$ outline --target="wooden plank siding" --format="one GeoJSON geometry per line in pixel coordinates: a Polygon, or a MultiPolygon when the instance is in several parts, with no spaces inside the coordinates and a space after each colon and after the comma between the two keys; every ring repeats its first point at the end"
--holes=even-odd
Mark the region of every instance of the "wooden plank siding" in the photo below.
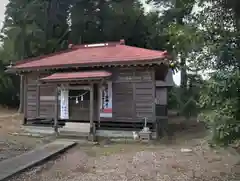
{"type": "Polygon", "coordinates": [[[55,85],[40,85],[40,92],[39,96],[40,101],[39,106],[39,117],[44,118],[53,118],[54,116],[55,95],[56,87],[55,85]]]}
{"type": "Polygon", "coordinates": [[[135,83],[135,87],[136,89],[135,94],[136,92],[136,98],[135,102],[136,106],[135,107],[136,111],[137,119],[143,120],[144,116],[145,117],[150,121],[151,121],[154,119],[153,116],[154,98],[153,91],[153,83],[151,82],[144,82],[142,83],[135,83]],[[145,86],[145,87],[143,86],[144,84],[145,86]]]}
{"type": "Polygon", "coordinates": [[[35,85],[27,85],[27,96],[26,100],[27,104],[26,110],[27,108],[27,117],[30,118],[36,118],[37,114],[36,116],[37,112],[37,86],[35,85]]]}
{"type": "Polygon", "coordinates": [[[26,82],[24,83],[28,84],[26,86],[26,97],[25,99],[27,104],[26,105],[26,116],[31,119],[36,118],[37,114],[37,79],[38,75],[36,74],[27,74],[26,77],[26,82]]]}
{"type": "Polygon", "coordinates": [[[24,97],[25,103],[25,108],[24,112],[25,118],[30,119],[35,119],[40,117],[43,118],[47,118],[51,117],[51,119],[54,115],[54,94],[55,86],[53,85],[40,85],[38,81],[40,77],[43,77],[47,75],[46,73],[42,74],[35,72],[33,73],[29,73],[24,75],[25,79],[24,78],[25,95],[25,99],[24,97]]]}
{"type": "MultiPolygon", "coordinates": [[[[130,68],[114,68],[107,70],[112,72],[112,94],[113,118],[100,118],[100,122],[108,121],[125,122],[135,122],[144,121],[144,117],[147,117],[149,122],[155,122],[155,82],[154,69],[150,68],[139,68],[134,67],[130,68]]],[[[26,75],[27,80],[25,81],[26,87],[26,118],[35,118],[39,117],[44,118],[54,118],[54,109],[56,84],[39,84],[38,79],[41,77],[46,76],[46,73],[42,74],[30,73],[26,75]]],[[[99,81],[99,85],[95,84],[94,87],[94,113],[93,117],[94,121],[99,121],[99,107],[98,88],[100,84],[99,81]]],[[[69,109],[70,113],[70,117],[77,121],[79,113],[77,108],[79,104],[76,105],[74,100],[68,104],[74,106],[69,109]]],[[[83,119],[85,120],[90,118],[88,113],[86,117],[82,116],[79,117],[79,120],[83,119]]],[[[60,111],[60,105],[58,105],[59,109],[60,111]]],[[[85,111],[89,113],[89,110],[85,111]]]]}
{"type": "Polygon", "coordinates": [[[155,122],[155,102],[154,104],[155,96],[155,85],[154,78],[153,69],[139,69],[133,68],[131,69],[119,69],[113,72],[113,117],[114,121],[129,122],[136,122],[143,121],[146,116],[149,122],[155,122]]]}
{"type": "Polygon", "coordinates": [[[117,83],[113,83],[113,99],[112,97],[113,103],[112,102],[113,108],[113,117],[115,121],[123,122],[128,121],[133,121],[134,117],[134,113],[133,90],[133,84],[131,83],[123,82],[119,82],[117,83]]]}
{"type": "Polygon", "coordinates": [[[154,70],[152,69],[146,69],[148,70],[143,69],[139,69],[135,72],[135,76],[142,77],[141,81],[137,82],[135,82],[135,93],[136,95],[135,102],[136,120],[139,121],[144,121],[144,118],[147,118],[148,122],[155,122],[155,101],[154,103],[155,97],[155,83],[154,70]]]}

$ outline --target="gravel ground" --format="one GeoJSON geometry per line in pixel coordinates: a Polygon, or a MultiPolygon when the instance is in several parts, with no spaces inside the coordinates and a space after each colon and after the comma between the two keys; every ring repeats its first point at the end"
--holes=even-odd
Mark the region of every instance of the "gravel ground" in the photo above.
{"type": "MultiPolygon", "coordinates": [[[[8,180],[9,181],[100,181],[189,181],[240,181],[240,160],[239,155],[222,149],[214,150],[210,149],[203,134],[191,129],[190,133],[183,130],[184,134],[177,134],[175,139],[170,143],[157,143],[153,145],[147,145],[136,143],[127,144],[115,143],[110,143],[105,142],[100,145],[90,146],[80,144],[57,158],[44,164],[29,170],[8,180]],[[193,150],[185,154],[181,151],[182,148],[187,148],[193,150]]],[[[0,161],[25,152],[49,141],[49,138],[36,138],[25,136],[20,136],[12,133],[20,133],[21,118],[18,116],[8,116],[9,113],[3,115],[0,111],[0,161]]]]}
{"type": "Polygon", "coordinates": [[[181,144],[177,143],[169,145],[157,144],[158,145],[128,144],[111,144],[107,146],[89,146],[79,145],[58,158],[43,165],[32,169],[24,173],[13,178],[8,181],[30,181],[34,180],[41,181],[177,181],[235,181],[239,180],[240,169],[239,160],[239,155],[232,154],[228,151],[223,149],[216,151],[210,149],[204,140],[200,139],[195,139],[188,142],[185,142],[181,144]],[[184,154],[180,149],[184,147],[192,149],[192,151],[184,154]]]}

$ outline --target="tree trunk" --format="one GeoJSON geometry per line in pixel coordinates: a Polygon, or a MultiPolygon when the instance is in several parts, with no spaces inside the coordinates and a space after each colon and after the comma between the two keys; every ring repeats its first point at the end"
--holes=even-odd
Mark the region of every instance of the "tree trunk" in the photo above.
{"type": "MultiPolygon", "coordinates": [[[[180,83],[181,88],[186,89],[187,87],[187,77],[188,79],[187,75],[186,62],[185,49],[184,52],[181,52],[180,59],[180,64],[181,68],[180,66],[181,76],[181,85],[180,83]]],[[[184,7],[184,2],[180,0],[176,0],[178,1],[175,1],[175,9],[179,9],[180,11],[177,16],[176,19],[176,23],[179,25],[184,26],[185,24],[183,20],[185,16],[189,14],[189,13],[184,7]]],[[[191,9],[193,8],[192,6],[191,9]]]]}
{"type": "MultiPolygon", "coordinates": [[[[18,112],[21,113],[25,112],[24,111],[24,88],[23,75],[20,75],[20,83],[19,98],[20,100],[18,112]]],[[[21,49],[20,60],[23,60],[25,56],[25,38],[26,26],[22,26],[24,27],[21,27],[22,31],[20,35],[21,37],[22,35],[21,42],[21,46],[22,44],[21,49]]]]}
{"type": "Polygon", "coordinates": [[[21,113],[25,112],[24,111],[24,86],[23,79],[23,75],[20,75],[20,87],[19,94],[20,100],[18,112],[21,113]]]}
{"type": "Polygon", "coordinates": [[[186,64],[185,57],[181,57],[180,63],[181,67],[181,85],[180,83],[181,87],[182,88],[186,89],[187,87],[187,79],[188,79],[187,75],[186,64]]]}

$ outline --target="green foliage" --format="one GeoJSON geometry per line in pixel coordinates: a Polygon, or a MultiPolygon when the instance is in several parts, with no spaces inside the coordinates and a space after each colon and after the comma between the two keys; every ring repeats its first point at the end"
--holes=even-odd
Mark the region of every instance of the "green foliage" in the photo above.
{"type": "Polygon", "coordinates": [[[69,5],[69,1],[60,0],[40,0],[10,0],[6,8],[4,25],[1,32],[2,34],[1,38],[2,44],[0,52],[0,95],[1,93],[0,104],[12,106],[16,106],[19,101],[19,77],[11,75],[5,73],[5,67],[12,62],[26,58],[38,56],[43,54],[47,54],[67,47],[64,43],[68,38],[67,33],[69,30],[67,21],[69,5]]]}
{"type": "Polygon", "coordinates": [[[239,107],[239,94],[240,46],[240,21],[239,0],[178,0],[148,0],[161,7],[165,6],[163,16],[167,25],[166,32],[171,35],[169,39],[169,47],[172,47],[172,51],[175,58],[179,59],[181,74],[181,88],[174,89],[171,93],[170,100],[171,105],[177,106],[180,113],[187,117],[193,108],[197,108],[197,112],[202,111],[201,117],[208,125],[212,133],[212,139],[213,143],[224,144],[228,144],[235,140],[239,139],[240,134],[239,127],[239,116],[240,112],[239,107]],[[199,92],[201,85],[191,86],[196,88],[191,91],[188,85],[189,73],[198,71],[215,71],[216,73],[209,75],[210,79],[205,85],[203,91],[199,92]],[[191,11],[196,4],[201,8],[196,12],[191,11]],[[199,105],[194,101],[199,101],[199,105]]]}
{"type": "Polygon", "coordinates": [[[148,0],[149,3],[153,3],[158,7],[162,7],[162,14],[161,18],[164,25],[164,33],[168,38],[168,45],[166,49],[170,52],[173,57],[179,64],[178,66],[181,72],[181,87],[186,90],[188,78],[188,72],[194,70],[198,69],[194,64],[196,58],[196,54],[202,51],[203,43],[203,38],[202,33],[199,29],[199,25],[196,23],[194,14],[192,13],[197,2],[197,0],[148,0]],[[190,61],[193,64],[189,64],[190,61]]]}
{"type": "Polygon", "coordinates": [[[187,87],[188,88],[184,89],[180,87],[174,87],[170,90],[169,95],[169,99],[168,103],[169,105],[169,109],[179,110],[178,111],[179,115],[183,116],[187,119],[189,119],[191,117],[197,116],[197,115],[199,112],[199,108],[197,103],[199,99],[201,87],[202,87],[204,82],[201,77],[201,76],[194,74],[189,74],[188,76],[187,87]]]}
{"type": "Polygon", "coordinates": [[[161,34],[161,31],[163,28],[160,22],[159,16],[157,12],[153,12],[146,15],[142,6],[139,2],[135,0],[123,1],[110,0],[96,1],[90,1],[86,0],[84,1],[77,1],[71,9],[71,26],[70,41],[75,44],[82,43],[91,43],[111,41],[118,41],[121,39],[125,39],[128,45],[130,45],[148,48],[157,49],[163,49],[167,41],[161,34]]]}
{"type": "Polygon", "coordinates": [[[240,73],[237,69],[236,71],[223,71],[214,73],[209,81],[205,85],[200,98],[199,103],[202,110],[202,114],[200,114],[199,119],[207,123],[207,124],[211,130],[212,134],[212,141],[215,143],[226,145],[236,140],[240,139],[240,88],[240,73]]]}
{"type": "Polygon", "coordinates": [[[210,69],[222,69],[236,67],[240,67],[240,53],[239,49],[240,45],[240,30],[239,32],[240,24],[240,17],[235,16],[234,9],[228,9],[222,5],[221,1],[215,1],[209,5],[202,7],[202,10],[196,15],[197,19],[197,23],[201,26],[201,30],[204,37],[204,50],[198,60],[199,64],[202,69],[206,67],[210,69]]]}
{"type": "Polygon", "coordinates": [[[19,81],[17,76],[15,75],[8,76],[10,75],[8,75],[4,72],[5,68],[4,69],[5,65],[1,62],[0,63],[0,97],[0,101],[2,106],[7,106],[16,107],[18,106],[19,98],[19,94],[18,96],[19,88],[18,90],[19,85],[19,81]]]}
{"type": "MultiPolygon", "coordinates": [[[[239,93],[240,81],[239,71],[240,65],[240,38],[239,34],[240,22],[239,9],[238,11],[235,5],[240,2],[238,0],[228,1],[216,0],[211,2],[211,4],[205,6],[199,14],[198,19],[199,24],[201,24],[205,39],[205,51],[203,52],[198,64],[202,69],[207,68],[214,70],[215,73],[210,74],[210,80],[206,83],[201,95],[199,103],[202,110],[199,119],[205,121],[209,127],[212,134],[212,144],[216,144],[227,145],[235,141],[240,139],[240,99],[239,93]]],[[[202,2],[208,2],[207,0],[202,2]]]]}
{"type": "Polygon", "coordinates": [[[12,48],[15,53],[17,60],[30,57],[37,56],[55,51],[61,49],[62,41],[67,40],[67,37],[60,39],[60,37],[64,36],[66,31],[68,31],[68,27],[67,20],[68,15],[69,3],[63,6],[62,1],[58,1],[52,0],[53,1],[44,0],[40,1],[36,0],[32,0],[28,1],[24,0],[10,0],[6,8],[4,25],[2,31],[5,37],[3,41],[5,45],[5,41],[11,41],[13,44],[12,48]],[[63,8],[60,11],[59,8],[63,8]]]}

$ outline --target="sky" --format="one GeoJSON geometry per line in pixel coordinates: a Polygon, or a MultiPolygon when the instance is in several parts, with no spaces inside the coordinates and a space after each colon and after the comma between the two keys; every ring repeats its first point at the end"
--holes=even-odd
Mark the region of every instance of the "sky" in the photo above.
{"type": "Polygon", "coordinates": [[[9,0],[1,0],[0,9],[0,27],[2,27],[2,24],[4,20],[4,18],[5,6],[7,5],[8,1],[9,0]]]}
{"type": "MultiPolygon", "coordinates": [[[[0,0],[1,1],[0,10],[0,30],[2,26],[3,25],[4,17],[5,8],[8,2],[8,0],[0,0]]],[[[180,72],[177,72],[173,77],[174,81],[176,85],[180,85],[180,72]]],[[[152,8],[148,5],[144,4],[145,7],[147,11],[152,8]]],[[[140,0],[144,3],[145,0],[140,0]]]]}

